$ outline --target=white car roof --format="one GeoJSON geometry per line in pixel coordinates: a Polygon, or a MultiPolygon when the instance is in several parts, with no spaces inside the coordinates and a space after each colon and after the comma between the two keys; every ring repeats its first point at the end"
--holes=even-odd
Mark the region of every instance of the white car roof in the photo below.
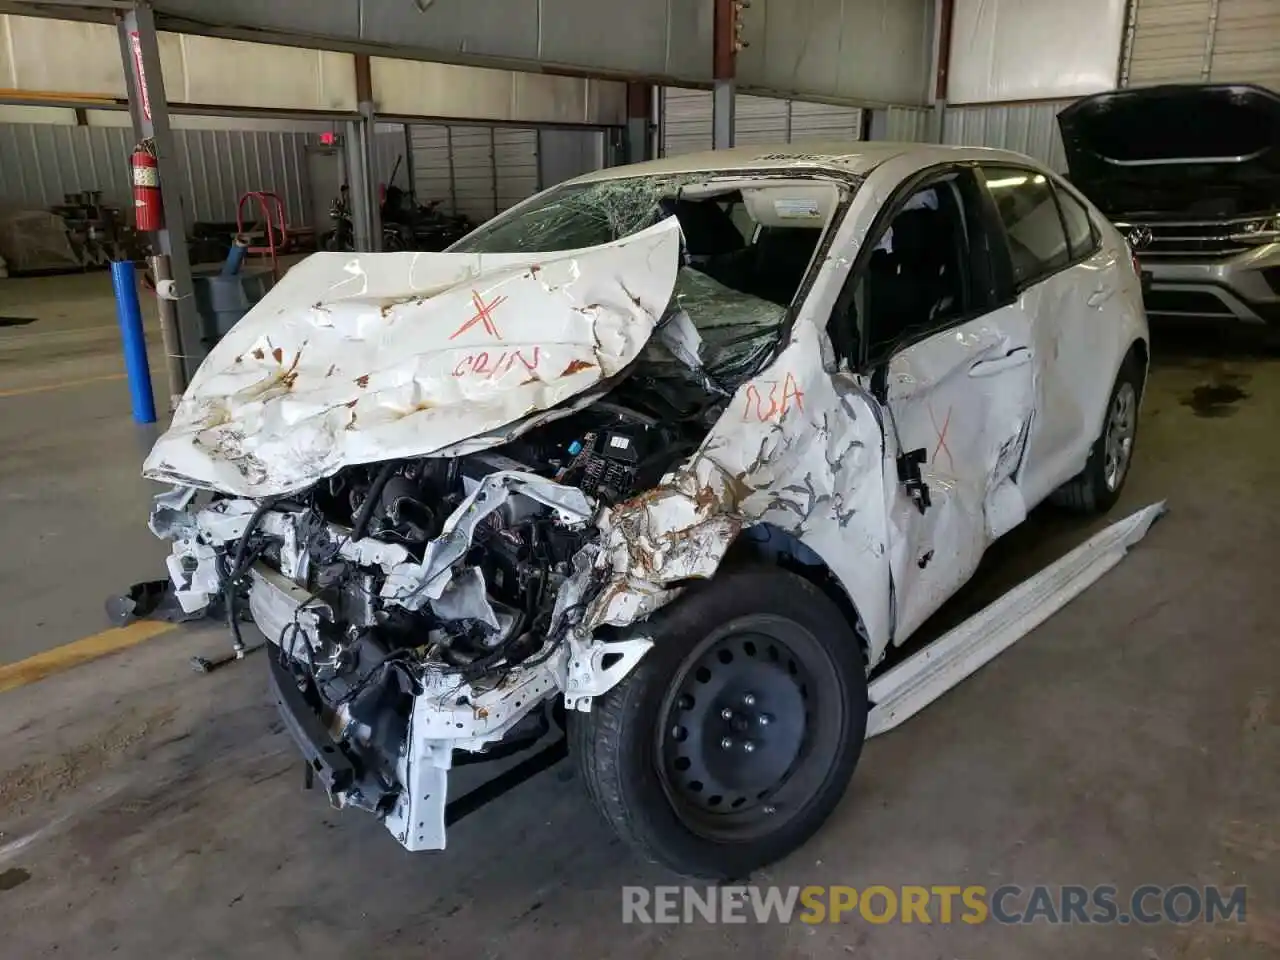
{"type": "Polygon", "coordinates": [[[573,183],[584,183],[635,176],[668,175],[716,171],[751,171],[791,166],[828,169],[834,172],[864,175],[885,161],[906,155],[918,161],[918,168],[959,160],[1010,161],[1042,168],[1042,163],[1015,152],[988,148],[902,142],[868,141],[809,141],[803,142],[741,146],[723,150],[707,151],[603,169],[574,178],[573,183]]]}

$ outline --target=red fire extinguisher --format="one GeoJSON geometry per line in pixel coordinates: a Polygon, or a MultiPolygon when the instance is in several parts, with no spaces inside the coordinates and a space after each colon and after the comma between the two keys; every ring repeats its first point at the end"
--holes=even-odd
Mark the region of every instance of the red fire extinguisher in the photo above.
{"type": "Polygon", "coordinates": [[[148,232],[157,231],[162,228],[163,219],[157,160],[153,152],[144,144],[140,144],[131,155],[131,164],[136,226],[139,231],[148,232]]]}

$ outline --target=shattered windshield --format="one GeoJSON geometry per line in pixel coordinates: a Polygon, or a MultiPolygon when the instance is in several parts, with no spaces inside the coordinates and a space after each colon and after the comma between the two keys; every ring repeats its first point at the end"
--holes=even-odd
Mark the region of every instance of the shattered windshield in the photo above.
{"type": "Polygon", "coordinates": [[[555,252],[608,243],[641,231],[664,218],[661,204],[664,197],[677,195],[682,186],[699,178],[685,176],[681,178],[633,178],[564,185],[546,192],[519,208],[491,220],[453,246],[452,252],[555,252]]]}
{"type": "Polygon", "coordinates": [[[682,261],[667,318],[668,322],[647,354],[651,363],[671,362],[673,358],[685,366],[698,368],[726,387],[750,374],[776,343],[789,307],[802,285],[815,252],[837,204],[839,192],[833,181],[769,179],[702,174],[635,177],[562,185],[489,222],[450,248],[453,253],[557,252],[608,243],[640,231],[668,217],[677,217],[683,234],[682,261]]]}

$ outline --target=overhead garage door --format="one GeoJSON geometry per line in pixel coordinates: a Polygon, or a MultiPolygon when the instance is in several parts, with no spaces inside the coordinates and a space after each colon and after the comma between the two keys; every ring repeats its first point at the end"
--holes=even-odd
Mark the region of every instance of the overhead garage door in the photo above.
{"type": "Polygon", "coordinates": [[[486,221],[497,212],[494,168],[493,163],[493,144],[488,127],[478,126],[450,126],[450,150],[454,171],[454,189],[457,211],[478,223],[486,221]]]}
{"type": "Polygon", "coordinates": [[[712,94],[708,91],[664,88],[663,138],[662,149],[663,156],[674,156],[712,149],[712,94]]]}
{"type": "Polygon", "coordinates": [[[1127,85],[1146,85],[1165,82],[1253,82],[1280,90],[1280,3],[1275,0],[1137,0],[1132,48],[1128,58],[1127,85]]]}
{"type": "Polygon", "coordinates": [[[497,211],[505,210],[538,192],[538,169],[537,130],[529,128],[496,127],[492,129],[496,178],[496,203],[497,211]]]}
{"type": "Polygon", "coordinates": [[[858,108],[792,100],[787,102],[791,111],[790,136],[788,142],[809,139],[860,140],[862,130],[862,110],[858,108]]]}
{"type": "Polygon", "coordinates": [[[1280,0],[1220,0],[1217,25],[1214,40],[1210,76],[1211,80],[1231,82],[1244,81],[1258,83],[1280,92],[1280,0]]]}
{"type": "Polygon", "coordinates": [[[538,136],[534,128],[417,124],[411,130],[414,154],[415,188],[420,201],[441,200],[445,210],[463,214],[478,224],[532,195],[539,189],[538,136]]]}
{"type": "Polygon", "coordinates": [[[450,128],[445,126],[420,124],[412,126],[411,130],[414,158],[415,193],[420,204],[439,200],[442,210],[449,213],[456,213],[454,197],[452,166],[449,150],[450,128]]]}
{"type": "MultiPolygon", "coordinates": [[[[862,112],[859,108],[738,94],[735,103],[735,144],[785,143],[808,139],[860,140],[862,112]]],[[[672,156],[712,149],[712,94],[708,91],[664,87],[663,155],[672,156]]]]}

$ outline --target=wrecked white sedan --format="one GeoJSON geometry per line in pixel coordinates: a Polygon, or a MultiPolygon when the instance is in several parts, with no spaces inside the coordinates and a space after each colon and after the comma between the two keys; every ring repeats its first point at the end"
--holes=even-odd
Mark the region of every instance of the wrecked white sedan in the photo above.
{"type": "Polygon", "coordinates": [[[1104,510],[1116,500],[1130,465],[1149,350],[1138,277],[1124,240],[1072,187],[1025,157],[993,150],[857,143],[823,147],[744,148],[603,171],[551,189],[496,218],[443,254],[318,254],[297,265],[210,353],[145,466],[145,476],[179,485],[156,500],[151,529],[174,542],[168,568],[184,611],[224,615],[237,636],[249,616],[268,638],[273,690],[288,728],[334,803],[371,811],[408,850],[443,849],[447,824],[569,750],[603,816],[640,852],[688,875],[740,876],[791,851],[817,829],[841,797],[859,756],[868,712],[866,675],[969,578],[987,547],[1051,494],[1080,509],[1104,510]],[[553,741],[476,792],[449,798],[450,767],[519,753],[553,741]]]}

